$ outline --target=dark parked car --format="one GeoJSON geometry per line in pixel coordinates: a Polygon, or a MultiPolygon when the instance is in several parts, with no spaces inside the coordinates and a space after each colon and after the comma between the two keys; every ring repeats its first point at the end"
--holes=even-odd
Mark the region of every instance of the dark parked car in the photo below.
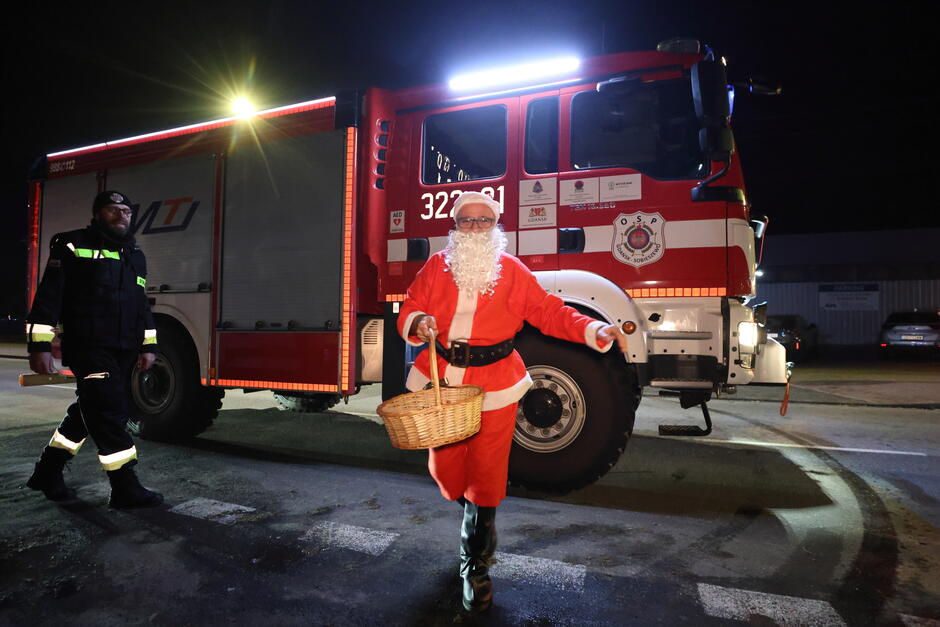
{"type": "Polygon", "coordinates": [[[815,324],[807,322],[802,316],[794,314],[768,315],[765,325],[768,335],[786,348],[787,359],[814,357],[818,352],[818,329],[815,324]]]}
{"type": "Polygon", "coordinates": [[[887,350],[925,350],[932,351],[940,347],[940,314],[936,311],[915,311],[911,312],[897,312],[890,314],[882,326],[880,337],[880,346],[887,350]]]}

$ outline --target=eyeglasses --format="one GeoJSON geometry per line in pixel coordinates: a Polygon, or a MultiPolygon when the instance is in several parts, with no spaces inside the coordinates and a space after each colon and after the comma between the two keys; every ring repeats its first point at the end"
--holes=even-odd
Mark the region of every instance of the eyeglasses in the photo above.
{"type": "Polygon", "coordinates": [[[496,220],[493,218],[484,216],[475,218],[463,217],[456,219],[456,222],[459,227],[463,229],[468,229],[473,228],[474,224],[484,228],[488,228],[494,224],[496,220]]]}
{"type": "Polygon", "coordinates": [[[126,207],[121,207],[110,205],[112,206],[105,206],[102,210],[112,214],[120,213],[126,216],[131,216],[133,213],[133,209],[126,207]]]}

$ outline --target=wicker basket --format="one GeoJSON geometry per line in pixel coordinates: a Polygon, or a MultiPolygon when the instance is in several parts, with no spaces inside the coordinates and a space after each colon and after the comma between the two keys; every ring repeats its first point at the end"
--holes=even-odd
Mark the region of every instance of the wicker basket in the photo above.
{"type": "Polygon", "coordinates": [[[437,447],[467,439],[479,431],[484,388],[473,385],[447,386],[442,388],[439,384],[435,343],[433,337],[430,343],[430,360],[433,388],[396,396],[378,406],[377,413],[382,417],[393,446],[400,449],[420,449],[437,447]]]}

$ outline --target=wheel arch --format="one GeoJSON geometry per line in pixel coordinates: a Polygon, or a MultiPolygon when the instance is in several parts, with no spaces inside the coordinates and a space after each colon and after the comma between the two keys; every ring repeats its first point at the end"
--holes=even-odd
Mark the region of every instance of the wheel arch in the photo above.
{"type": "Polygon", "coordinates": [[[630,296],[610,280],[590,272],[578,270],[561,270],[557,271],[538,271],[533,273],[543,288],[550,293],[558,296],[567,304],[582,310],[591,310],[597,318],[611,323],[621,325],[629,319],[637,324],[637,331],[627,336],[628,352],[624,359],[631,363],[646,363],[648,359],[645,319],[642,312],[630,296]]]}
{"type": "MultiPolygon", "coordinates": [[[[207,374],[208,354],[208,338],[203,336],[200,332],[200,328],[183,309],[168,303],[158,303],[152,307],[155,323],[172,329],[189,339],[190,346],[197,356],[201,378],[206,378],[207,374]]],[[[158,345],[161,340],[158,333],[158,345]]]]}

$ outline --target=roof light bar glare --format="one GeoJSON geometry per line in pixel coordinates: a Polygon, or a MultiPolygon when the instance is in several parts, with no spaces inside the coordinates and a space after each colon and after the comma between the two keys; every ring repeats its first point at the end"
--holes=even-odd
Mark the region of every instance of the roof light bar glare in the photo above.
{"type": "Polygon", "coordinates": [[[452,91],[465,91],[481,88],[489,88],[538,81],[546,78],[561,76],[575,71],[580,67],[581,61],[576,57],[564,57],[459,75],[450,80],[448,84],[452,91]]]}
{"type": "Polygon", "coordinates": [[[238,97],[232,103],[232,111],[238,118],[245,119],[251,117],[255,114],[255,107],[246,97],[238,97]]]}
{"type": "MultiPolygon", "coordinates": [[[[192,133],[211,128],[233,124],[243,118],[231,116],[225,118],[183,126],[105,142],[47,154],[47,159],[56,158],[71,154],[107,149],[119,145],[153,139],[164,136],[192,133]]],[[[322,98],[273,108],[254,113],[252,117],[269,117],[279,114],[284,114],[309,108],[335,101],[335,97],[322,98]]]]}

